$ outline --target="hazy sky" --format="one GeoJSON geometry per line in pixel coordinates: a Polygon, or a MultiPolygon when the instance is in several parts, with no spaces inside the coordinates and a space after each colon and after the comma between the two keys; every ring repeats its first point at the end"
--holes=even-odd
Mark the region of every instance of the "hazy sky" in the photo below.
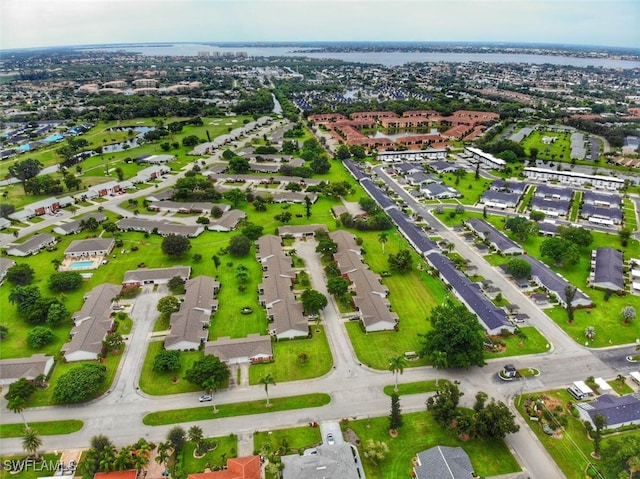
{"type": "Polygon", "coordinates": [[[166,42],[319,41],[488,41],[558,43],[640,47],[640,0],[321,0],[0,0],[0,48],[7,48],[138,42],[166,42]]]}

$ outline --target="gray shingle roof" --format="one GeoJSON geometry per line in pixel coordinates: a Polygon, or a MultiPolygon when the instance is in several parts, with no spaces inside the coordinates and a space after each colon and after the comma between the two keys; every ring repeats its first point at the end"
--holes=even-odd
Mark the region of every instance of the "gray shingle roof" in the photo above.
{"type": "Polygon", "coordinates": [[[205,354],[217,356],[222,362],[234,362],[239,359],[267,356],[273,357],[272,341],[270,336],[262,336],[258,334],[251,334],[244,338],[237,338],[221,337],[214,341],[207,342],[205,346],[205,354]]]}
{"type": "Polygon", "coordinates": [[[357,471],[351,447],[347,444],[336,444],[331,446],[327,445],[323,445],[316,447],[316,454],[306,455],[293,454],[293,455],[282,456],[282,462],[284,466],[282,473],[282,479],[358,479],[359,475],[357,471]]]}
{"type": "Polygon", "coordinates": [[[174,266],[176,267],[149,269],[140,269],[128,271],[124,274],[123,284],[137,282],[143,283],[147,281],[167,281],[173,277],[178,276],[184,279],[188,279],[191,271],[190,267],[184,266],[174,266]]]}
{"type": "Polygon", "coordinates": [[[414,468],[417,479],[469,479],[474,471],[469,458],[465,451],[459,447],[436,446],[432,448],[421,452],[417,455],[420,465],[414,468]]]}
{"type": "Polygon", "coordinates": [[[500,203],[504,203],[508,207],[512,207],[516,206],[522,195],[519,193],[510,193],[502,191],[487,190],[483,194],[481,198],[480,202],[484,203],[491,202],[500,203]]]}
{"type": "Polygon", "coordinates": [[[75,254],[98,251],[106,251],[107,255],[113,248],[115,244],[115,240],[112,238],[89,238],[82,240],[75,240],[71,242],[69,246],[65,251],[65,255],[71,254],[75,254]]]}
{"type": "Polygon", "coordinates": [[[614,208],[598,207],[592,204],[585,203],[582,208],[581,212],[581,216],[586,218],[593,217],[598,217],[605,218],[620,222],[622,221],[622,213],[620,209],[614,208]]]}
{"type": "Polygon", "coordinates": [[[480,236],[489,240],[489,241],[499,252],[507,254],[521,253],[523,252],[523,248],[515,242],[509,238],[503,233],[497,230],[494,226],[482,219],[476,218],[471,218],[465,221],[465,223],[480,236]]]}
{"type": "Polygon", "coordinates": [[[624,290],[623,256],[621,252],[610,247],[596,248],[595,268],[593,286],[614,290],[624,290]]]}
{"type": "MultiPolygon", "coordinates": [[[[562,303],[566,303],[565,287],[571,283],[556,273],[544,263],[533,257],[526,255],[520,257],[530,263],[532,267],[532,277],[536,278],[549,292],[554,294],[560,299],[562,303]]],[[[578,289],[573,302],[573,306],[591,306],[592,302],[587,295],[578,289]]]]}
{"type": "Polygon", "coordinates": [[[593,419],[596,414],[603,414],[607,419],[608,427],[640,421],[640,392],[619,397],[607,394],[605,394],[592,401],[585,403],[577,403],[576,406],[584,410],[593,419]]]}
{"type": "Polygon", "coordinates": [[[549,199],[570,200],[571,198],[574,191],[568,188],[563,188],[551,187],[547,185],[542,184],[537,186],[533,197],[547,198],[549,199]]]}
{"type": "Polygon", "coordinates": [[[25,378],[31,381],[42,374],[48,374],[52,361],[52,357],[41,354],[34,354],[30,357],[24,358],[17,358],[0,360],[0,383],[11,381],[16,379],[25,378]]]}

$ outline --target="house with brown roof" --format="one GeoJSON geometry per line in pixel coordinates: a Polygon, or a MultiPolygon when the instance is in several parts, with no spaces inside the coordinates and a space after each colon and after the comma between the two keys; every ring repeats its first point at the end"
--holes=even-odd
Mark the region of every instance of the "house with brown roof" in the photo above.
{"type": "Polygon", "coordinates": [[[185,282],[185,296],[179,310],[170,316],[170,334],[165,338],[164,347],[168,350],[197,350],[208,337],[208,328],[211,316],[218,308],[218,302],[216,298],[221,284],[213,278],[208,276],[198,276],[185,282]]]}
{"type": "Polygon", "coordinates": [[[131,470],[121,471],[103,472],[99,472],[94,474],[94,479],[137,479],[137,470],[133,469],[131,470]]]}
{"type": "Polygon", "coordinates": [[[280,237],[273,235],[263,235],[256,243],[257,250],[256,259],[261,263],[263,271],[263,281],[258,287],[260,304],[266,309],[270,333],[280,339],[289,339],[308,336],[308,321],[303,317],[303,304],[296,300],[292,290],[292,284],[296,276],[293,267],[291,258],[285,255],[282,249],[280,237]]]}
{"type": "Polygon", "coordinates": [[[363,261],[361,255],[361,248],[357,244],[354,236],[342,229],[330,234],[331,239],[338,244],[338,249],[334,255],[334,259],[342,275],[350,281],[350,288],[354,293],[352,300],[363,327],[366,332],[382,331],[395,329],[399,320],[398,314],[391,311],[391,305],[387,298],[389,290],[382,282],[380,276],[372,272],[363,261]]]}
{"type": "Polygon", "coordinates": [[[260,456],[256,455],[244,457],[227,459],[227,470],[215,471],[204,473],[189,474],[187,479],[261,479],[261,465],[260,456]]]}
{"type": "Polygon", "coordinates": [[[210,341],[205,344],[205,354],[217,356],[223,362],[228,365],[235,364],[250,364],[273,361],[273,355],[272,340],[271,336],[260,335],[255,333],[243,338],[220,337],[214,341],[210,341]]]}
{"type": "Polygon", "coordinates": [[[114,284],[106,283],[95,287],[85,297],[85,301],[80,311],[74,314],[72,318],[74,325],[71,331],[71,340],[63,345],[62,351],[67,362],[86,360],[96,360],[102,350],[102,342],[113,326],[113,320],[111,316],[113,299],[120,293],[121,287],[114,284]]]}
{"type": "Polygon", "coordinates": [[[54,357],[42,354],[33,354],[32,356],[23,358],[16,358],[0,360],[0,386],[6,386],[23,378],[31,381],[42,375],[47,376],[51,370],[54,364],[54,357]]]}

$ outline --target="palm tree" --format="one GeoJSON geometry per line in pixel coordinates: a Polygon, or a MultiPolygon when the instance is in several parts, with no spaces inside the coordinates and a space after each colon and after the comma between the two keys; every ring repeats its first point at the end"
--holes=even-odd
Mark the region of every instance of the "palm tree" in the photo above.
{"type": "Polygon", "coordinates": [[[407,361],[404,355],[398,355],[400,356],[389,358],[389,370],[395,375],[395,379],[394,392],[398,392],[398,374],[402,374],[406,365],[407,365],[407,361]]]}
{"type": "MultiPolygon", "coordinates": [[[[213,395],[215,391],[216,393],[219,385],[215,378],[213,377],[208,378],[203,384],[203,388],[205,393],[212,396],[212,401],[213,399],[213,395]]],[[[213,401],[213,412],[217,414],[217,410],[215,405],[215,401],[213,401]]]]}
{"type": "Polygon", "coordinates": [[[270,406],[270,402],[268,390],[269,385],[271,385],[275,386],[276,384],[275,380],[272,375],[271,373],[270,373],[265,376],[261,378],[260,377],[259,383],[264,385],[265,391],[267,398],[266,406],[270,406]]]}
{"type": "Polygon", "coordinates": [[[38,448],[42,446],[42,441],[38,433],[34,429],[30,427],[25,427],[22,438],[22,446],[25,451],[31,455],[34,455],[36,459],[39,457],[37,453],[38,448]]]}
{"type": "Polygon", "coordinates": [[[29,427],[24,417],[23,412],[26,407],[26,401],[23,397],[15,396],[8,401],[7,408],[11,411],[17,414],[20,414],[25,425],[25,429],[29,427]]]}
{"type": "Polygon", "coordinates": [[[385,232],[381,232],[378,236],[378,240],[382,247],[382,252],[384,255],[385,249],[385,244],[388,240],[388,234],[385,232]]]}
{"type": "Polygon", "coordinates": [[[157,447],[157,451],[158,453],[155,460],[158,464],[162,464],[166,468],[166,462],[170,457],[170,452],[172,448],[168,442],[160,442],[157,447]]]}
{"type": "Polygon", "coordinates": [[[109,472],[113,471],[115,458],[116,460],[117,451],[115,446],[111,444],[105,446],[101,453],[100,457],[99,466],[99,470],[103,472],[109,472]]]}
{"type": "Polygon", "coordinates": [[[119,471],[123,471],[131,467],[132,460],[131,451],[127,448],[123,447],[118,453],[113,461],[113,466],[114,470],[119,471]]]}
{"type": "Polygon", "coordinates": [[[435,385],[438,386],[439,379],[438,374],[439,369],[445,368],[448,366],[447,353],[443,351],[433,351],[430,358],[432,362],[433,366],[436,370],[436,381],[435,385]]]}
{"type": "Polygon", "coordinates": [[[190,441],[196,444],[196,451],[198,454],[202,454],[201,450],[203,445],[203,429],[198,426],[192,426],[188,431],[189,442],[190,441]]]}

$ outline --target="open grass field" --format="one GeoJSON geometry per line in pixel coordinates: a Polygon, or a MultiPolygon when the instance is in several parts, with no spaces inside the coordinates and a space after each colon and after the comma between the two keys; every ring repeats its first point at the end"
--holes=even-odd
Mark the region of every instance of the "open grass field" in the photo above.
{"type": "MultiPolygon", "coordinates": [[[[69,434],[80,430],[85,425],[81,420],[59,420],[58,421],[38,422],[28,422],[29,426],[38,432],[39,435],[44,436],[48,435],[69,434]]],[[[12,423],[10,424],[0,424],[0,438],[9,438],[22,437],[25,427],[23,423],[12,423]]]]}
{"type": "Polygon", "coordinates": [[[187,370],[190,369],[194,362],[202,358],[204,354],[200,351],[186,351],[180,352],[181,360],[181,366],[180,370],[174,373],[159,373],[153,371],[153,362],[157,354],[163,350],[163,341],[153,341],[149,343],[139,380],[139,387],[144,393],[152,395],[163,395],[202,391],[198,387],[183,379],[187,370]]]}
{"type": "Polygon", "coordinates": [[[463,196],[457,199],[460,203],[468,205],[473,205],[477,203],[482,195],[488,188],[492,182],[491,180],[485,178],[475,179],[475,174],[472,172],[468,172],[458,181],[460,182],[456,185],[457,178],[451,173],[440,175],[446,185],[451,186],[461,193],[463,196]]]}
{"type": "Polygon", "coordinates": [[[394,479],[412,476],[412,459],[417,453],[437,445],[456,447],[462,447],[469,456],[475,472],[480,477],[492,476],[520,471],[518,464],[502,440],[472,440],[465,442],[459,439],[454,431],[442,429],[433,419],[431,414],[426,412],[403,414],[404,425],[399,429],[399,435],[395,438],[390,437],[388,433],[389,420],[386,416],[349,422],[342,429],[351,428],[363,444],[370,439],[385,442],[389,448],[389,452],[384,460],[376,464],[365,457],[360,446],[360,456],[364,465],[366,476],[379,479],[394,479]]]}
{"type": "Polygon", "coordinates": [[[302,339],[274,342],[273,345],[275,362],[250,365],[249,371],[249,381],[251,385],[259,384],[259,379],[271,373],[276,382],[281,382],[315,378],[328,373],[331,369],[333,362],[324,327],[315,325],[310,328],[312,335],[312,339],[302,339]],[[306,359],[302,360],[300,355],[306,355],[306,359]]]}
{"type": "Polygon", "coordinates": [[[532,147],[538,150],[537,158],[542,160],[563,161],[570,161],[571,146],[570,145],[570,133],[563,132],[543,131],[534,131],[520,143],[529,155],[532,147]],[[541,140],[545,137],[556,138],[552,143],[546,144],[541,140]]]}
{"type": "Polygon", "coordinates": [[[150,426],[155,426],[213,419],[220,418],[276,412],[288,410],[318,407],[329,404],[330,398],[329,394],[315,393],[311,394],[271,399],[269,408],[266,404],[266,400],[261,400],[219,405],[215,414],[211,405],[195,408],[163,411],[147,414],[143,419],[143,423],[150,426]]]}
{"type": "Polygon", "coordinates": [[[13,479],[17,478],[24,479],[35,479],[46,476],[53,476],[57,464],[61,457],[61,454],[41,454],[39,462],[21,462],[25,459],[29,459],[26,455],[12,456],[4,456],[0,457],[0,462],[6,467],[0,468],[0,479],[13,479]]]}
{"type": "Polygon", "coordinates": [[[268,455],[276,451],[281,455],[298,453],[304,450],[318,445],[322,443],[321,431],[319,427],[304,426],[298,427],[261,432],[256,432],[253,437],[254,445],[254,453],[259,454],[268,455]]]}
{"type": "Polygon", "coordinates": [[[182,456],[183,472],[187,474],[202,473],[207,468],[221,468],[226,465],[227,459],[237,457],[237,436],[233,434],[211,438],[215,443],[215,448],[206,453],[203,457],[195,457],[194,452],[196,448],[196,444],[189,441],[186,442],[182,452],[182,456]]]}

